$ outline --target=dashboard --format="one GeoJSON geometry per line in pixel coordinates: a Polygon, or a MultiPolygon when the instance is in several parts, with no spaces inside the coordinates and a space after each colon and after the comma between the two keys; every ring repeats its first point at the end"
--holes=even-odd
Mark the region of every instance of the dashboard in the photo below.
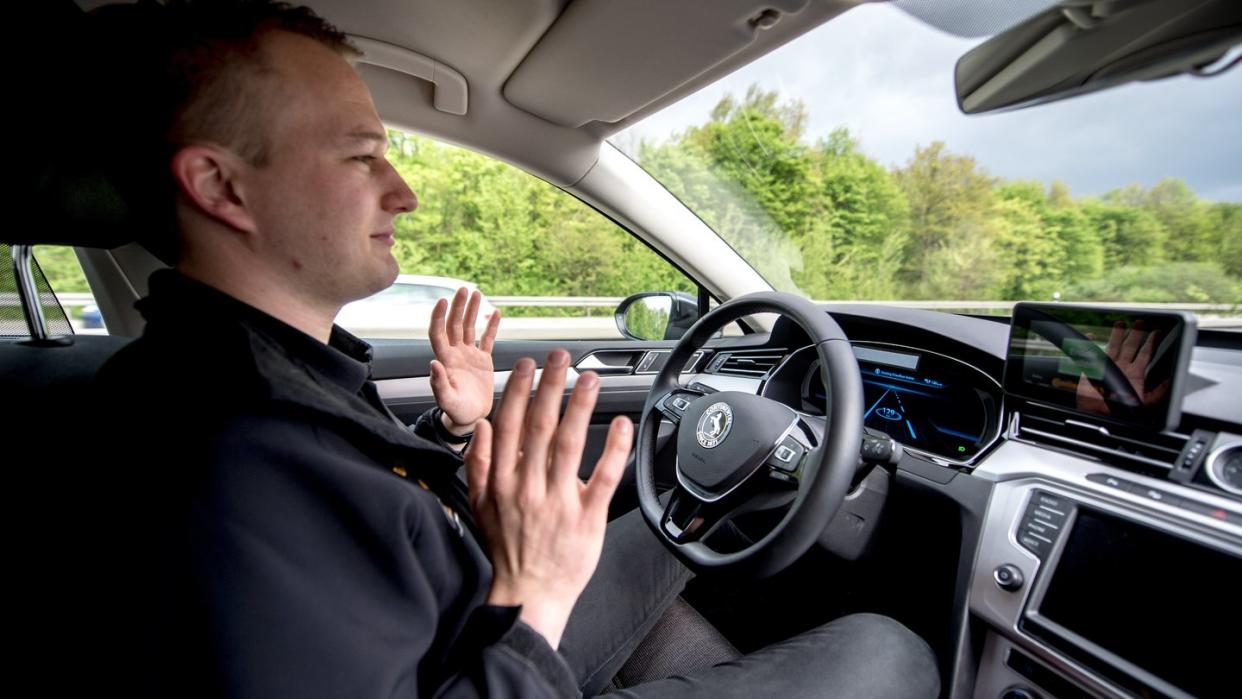
{"type": "MultiPolygon", "coordinates": [[[[997,440],[1002,425],[1002,389],[995,379],[969,364],[935,352],[887,343],[859,341],[851,343],[859,365],[864,391],[864,426],[885,433],[909,450],[955,463],[969,464],[997,440]]],[[[792,353],[784,364],[775,370],[765,387],[764,394],[807,414],[823,416],[827,402],[827,389],[813,347],[804,347],[792,353]]]]}
{"type": "MultiPolygon", "coordinates": [[[[965,623],[969,631],[959,637],[947,694],[988,699],[1030,697],[1233,696],[1235,644],[1212,640],[1242,625],[1239,608],[1228,599],[1242,577],[1242,406],[1242,348],[1234,338],[1210,337],[1186,350],[1192,354],[1180,420],[1171,429],[1096,423],[1089,418],[1054,410],[1002,387],[1010,327],[990,320],[907,310],[834,306],[826,308],[850,338],[862,381],[864,425],[902,443],[907,453],[896,472],[910,474],[919,489],[938,489],[982,523],[963,535],[965,623]]],[[[814,348],[802,332],[781,319],[764,343],[731,347],[738,378],[723,388],[739,391],[756,370],[735,355],[776,362],[763,381],[750,379],[751,390],[806,414],[823,416],[830,398],[814,348]]],[[[706,373],[728,364],[714,361],[706,373]]]]}

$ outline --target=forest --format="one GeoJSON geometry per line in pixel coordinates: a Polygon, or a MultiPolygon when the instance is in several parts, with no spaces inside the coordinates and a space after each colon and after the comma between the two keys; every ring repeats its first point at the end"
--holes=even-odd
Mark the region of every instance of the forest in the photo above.
{"type": "MultiPolygon", "coordinates": [[[[1062,181],[1006,180],[992,175],[972,157],[936,140],[916,148],[904,164],[888,167],[865,154],[844,126],[811,143],[803,132],[808,116],[803,104],[753,86],[745,95],[722,98],[705,121],[657,142],[642,141],[627,150],[743,255],[778,289],[798,291],[814,299],[1052,300],[1239,303],[1242,299],[1242,203],[1202,201],[1181,179],[1167,178],[1146,187],[1134,183],[1094,196],[1075,196],[1062,181]]],[[[389,159],[416,191],[421,205],[415,213],[398,218],[395,252],[403,273],[444,275],[474,281],[488,295],[623,296],[643,290],[693,290],[693,285],[645,245],[584,204],[556,188],[505,163],[420,136],[390,131],[389,159]]],[[[37,249],[38,259],[56,291],[87,291],[70,250],[37,249]]]]}

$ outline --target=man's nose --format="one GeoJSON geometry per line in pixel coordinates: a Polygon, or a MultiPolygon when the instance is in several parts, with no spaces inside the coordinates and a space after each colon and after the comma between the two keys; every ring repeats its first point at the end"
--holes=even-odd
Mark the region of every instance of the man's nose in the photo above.
{"type": "Polygon", "coordinates": [[[414,211],[418,205],[418,200],[415,194],[396,170],[390,163],[388,168],[392,186],[382,199],[382,206],[387,211],[399,213],[406,213],[414,211]]]}

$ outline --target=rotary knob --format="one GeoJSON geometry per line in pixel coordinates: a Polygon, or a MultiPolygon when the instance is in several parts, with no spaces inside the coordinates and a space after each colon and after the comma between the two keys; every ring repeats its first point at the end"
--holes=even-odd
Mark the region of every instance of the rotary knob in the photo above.
{"type": "Polygon", "coordinates": [[[1020,589],[1024,583],[1024,579],[1020,570],[1014,564],[1004,564],[997,567],[993,573],[993,577],[996,583],[1001,589],[1012,592],[1020,589]]]}

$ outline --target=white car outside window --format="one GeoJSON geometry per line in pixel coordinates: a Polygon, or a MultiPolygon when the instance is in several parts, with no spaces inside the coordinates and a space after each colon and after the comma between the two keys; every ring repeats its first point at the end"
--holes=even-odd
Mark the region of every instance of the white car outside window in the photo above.
{"type": "MultiPolygon", "coordinates": [[[[433,307],[440,298],[451,299],[459,288],[465,287],[472,293],[478,286],[468,281],[446,277],[402,274],[390,287],[367,298],[352,302],[343,307],[334,322],[353,334],[365,337],[426,337],[433,307]]],[[[477,327],[482,331],[495,309],[484,297],[480,306],[477,327]]]]}

